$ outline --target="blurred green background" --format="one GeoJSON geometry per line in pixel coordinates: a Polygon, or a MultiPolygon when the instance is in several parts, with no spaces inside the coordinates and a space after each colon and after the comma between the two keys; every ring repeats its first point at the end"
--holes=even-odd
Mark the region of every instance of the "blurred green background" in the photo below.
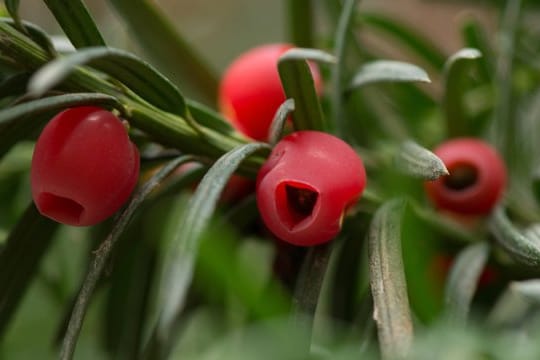
{"type": "MultiPolygon", "coordinates": [[[[154,0],[173,22],[177,29],[195,48],[218,74],[240,53],[256,45],[265,43],[287,41],[287,1],[243,0],[199,0],[195,1],[183,0],[154,0]]],[[[497,11],[493,7],[477,2],[430,1],[414,0],[387,1],[367,0],[360,2],[361,10],[368,12],[374,11],[384,13],[411,26],[433,42],[448,54],[452,54],[463,47],[459,30],[464,18],[473,17],[489,31],[496,29],[497,11]]],[[[108,42],[113,46],[141,53],[125,26],[107,1],[101,0],[88,0],[86,2],[108,42]]],[[[21,17],[42,26],[49,31],[60,34],[61,32],[54,19],[41,1],[21,1],[21,17]]],[[[397,60],[408,60],[412,58],[402,48],[375,33],[364,32],[362,35],[369,46],[380,51],[380,55],[397,60]]],[[[317,11],[316,27],[319,34],[326,33],[330,25],[323,12],[317,11]]],[[[314,2],[317,8],[325,10],[325,3],[340,0],[319,0],[314,2]]],[[[153,29],[140,29],[151,33],[153,29]]],[[[181,89],[189,95],[189,90],[181,89]]]]}

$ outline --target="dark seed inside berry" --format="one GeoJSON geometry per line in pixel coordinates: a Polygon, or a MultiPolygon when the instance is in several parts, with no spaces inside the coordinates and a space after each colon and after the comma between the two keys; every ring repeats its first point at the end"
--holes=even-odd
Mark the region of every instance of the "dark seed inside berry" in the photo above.
{"type": "Polygon", "coordinates": [[[284,220],[291,229],[307,218],[311,216],[318,199],[318,193],[315,191],[301,187],[297,187],[293,185],[285,184],[285,192],[287,204],[284,220]]]}
{"type": "Polygon", "coordinates": [[[477,182],[478,178],[478,173],[476,168],[470,165],[466,164],[461,164],[449,169],[450,174],[444,178],[444,183],[446,187],[452,190],[459,191],[464,190],[469,187],[473,185],[477,182]]]}

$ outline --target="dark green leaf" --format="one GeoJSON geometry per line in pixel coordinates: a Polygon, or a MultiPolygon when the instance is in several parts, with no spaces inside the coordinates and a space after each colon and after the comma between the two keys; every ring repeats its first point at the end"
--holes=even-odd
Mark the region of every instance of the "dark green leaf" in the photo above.
{"type": "Polygon", "coordinates": [[[389,18],[383,15],[375,14],[368,14],[364,13],[359,16],[359,23],[378,30],[379,30],[389,35],[395,39],[397,43],[410,49],[413,53],[436,69],[438,70],[442,69],[446,59],[446,56],[438,48],[422,35],[405,25],[400,23],[394,19],[389,18]]]}
{"type": "Polygon", "coordinates": [[[2,34],[0,44],[1,54],[1,58],[7,59],[11,65],[21,70],[32,71],[37,67],[43,65],[51,57],[40,46],[31,40],[28,36],[14,28],[12,19],[0,18],[0,33],[2,34]]]}
{"type": "Polygon", "coordinates": [[[435,180],[440,177],[449,174],[448,170],[440,158],[430,151],[422,147],[413,141],[406,141],[401,144],[394,162],[397,169],[407,175],[426,180],[435,180]]]}
{"type": "Polygon", "coordinates": [[[306,337],[303,346],[306,353],[309,353],[311,346],[311,340],[313,321],[317,307],[324,278],[326,273],[329,260],[332,253],[332,248],[331,244],[325,244],[310,248],[304,260],[294,293],[293,300],[293,320],[295,325],[302,331],[306,331],[306,337]]]}
{"type": "Polygon", "coordinates": [[[43,0],[54,16],[71,42],[76,48],[80,48],[94,46],[105,46],[106,44],[88,10],[82,0],[43,0]]]}
{"type": "MultiPolygon", "coordinates": [[[[159,246],[156,240],[161,234],[156,232],[150,219],[154,220],[152,212],[153,208],[145,208],[126,229],[117,244],[115,252],[120,255],[113,258],[112,272],[109,277],[110,288],[107,294],[106,310],[103,315],[106,326],[103,337],[106,342],[108,353],[113,357],[119,359],[137,359],[141,346],[149,304],[149,299],[152,294],[151,286],[154,275],[158,252],[156,248],[159,246]]],[[[159,215],[163,215],[158,211],[159,215]]]]}
{"type": "Polygon", "coordinates": [[[12,149],[12,147],[20,141],[35,139],[43,127],[54,115],[52,112],[43,112],[45,113],[34,116],[21,118],[21,119],[0,125],[0,160],[12,149]]]}
{"type": "Polygon", "coordinates": [[[502,17],[502,23],[498,38],[499,51],[497,59],[495,75],[496,97],[495,107],[493,111],[492,130],[491,132],[492,138],[497,148],[501,152],[509,167],[516,162],[515,152],[519,149],[521,140],[516,136],[517,130],[513,116],[513,106],[515,94],[513,94],[512,86],[515,50],[516,35],[519,22],[521,16],[522,0],[516,0],[514,1],[508,1],[502,17]]]}
{"type": "Polygon", "coordinates": [[[335,123],[338,135],[344,138],[348,135],[348,129],[345,121],[346,117],[343,114],[343,98],[346,86],[343,79],[345,71],[347,41],[349,37],[351,25],[355,8],[357,4],[357,0],[346,0],[340,14],[334,38],[335,48],[334,52],[337,58],[337,64],[332,69],[332,75],[333,91],[331,100],[332,104],[332,110],[333,122],[335,123]]]}
{"type": "Polygon", "coordinates": [[[13,75],[7,77],[3,79],[3,80],[0,84],[0,99],[5,97],[9,97],[13,96],[15,97],[22,96],[26,91],[27,83],[31,76],[31,73],[23,72],[25,73],[17,73],[13,75]]]}
{"type": "Polygon", "coordinates": [[[31,101],[6,108],[0,111],[0,158],[2,158],[13,145],[22,140],[26,140],[37,133],[51,117],[55,111],[60,111],[72,106],[89,105],[97,105],[122,109],[122,107],[115,98],[107,95],[92,93],[77,93],[73,94],[60,95],[31,101]]]}
{"type": "Polygon", "coordinates": [[[131,31],[130,32],[138,41],[154,64],[164,71],[177,84],[182,85],[182,90],[192,89],[207,105],[215,105],[218,86],[218,78],[214,72],[194,49],[176,30],[173,23],[169,20],[165,16],[152,1],[113,0],[109,0],[126,22],[131,31]],[[151,29],[151,31],[145,31],[140,29],[151,29]]]}
{"type": "Polygon", "coordinates": [[[39,265],[42,258],[51,243],[54,234],[59,224],[40,215],[35,207],[32,203],[24,213],[15,227],[9,235],[5,245],[0,249],[0,335],[4,332],[16,310],[25,292],[33,278],[39,270],[39,265]]]}
{"type": "Polygon", "coordinates": [[[445,88],[443,105],[446,119],[447,135],[451,137],[465,136],[470,135],[470,126],[465,107],[463,96],[466,92],[467,88],[467,79],[471,74],[472,68],[477,66],[482,55],[477,49],[465,48],[452,55],[445,64],[444,73],[445,88]]]}
{"type": "Polygon", "coordinates": [[[322,110],[314,84],[314,81],[307,60],[322,61],[327,62],[332,61],[333,57],[328,54],[318,50],[293,48],[284,53],[280,58],[278,65],[279,74],[287,97],[295,100],[295,110],[292,116],[294,125],[297,130],[324,130],[328,127],[325,122],[322,110]]]}
{"type": "Polygon", "coordinates": [[[19,29],[23,29],[24,28],[21,21],[19,14],[19,5],[20,1],[18,0],[5,0],[4,2],[7,10],[10,15],[13,19],[16,25],[19,29]]]}
{"type": "Polygon", "coordinates": [[[313,32],[314,28],[313,23],[313,0],[287,0],[288,5],[289,31],[291,42],[297,46],[302,47],[313,47],[313,32]]]}
{"type": "Polygon", "coordinates": [[[533,241],[525,236],[518,230],[514,226],[506,216],[502,207],[498,207],[493,213],[489,220],[489,227],[494,236],[497,241],[515,261],[522,264],[532,266],[536,266],[540,265],[540,243],[533,241]]]}
{"type": "Polygon", "coordinates": [[[492,46],[489,42],[489,38],[485,28],[479,23],[478,19],[472,17],[465,20],[461,29],[465,44],[470,48],[478,49],[483,54],[482,58],[478,60],[480,73],[483,79],[490,80],[493,78],[495,66],[494,61],[496,58],[493,51],[492,46]]]}
{"type": "MultiPolygon", "coordinates": [[[[25,34],[27,35],[37,44],[44,50],[52,57],[56,55],[56,51],[53,45],[51,40],[48,35],[43,29],[36,25],[32,23],[26,21],[22,21],[21,24],[23,27],[25,34]]],[[[17,26],[15,22],[10,19],[5,18],[0,21],[16,26],[17,26]]]]}
{"type": "Polygon", "coordinates": [[[180,313],[184,305],[186,293],[192,279],[194,263],[197,255],[201,234],[207,227],[215,210],[220,195],[228,180],[243,160],[254,153],[268,148],[268,144],[258,143],[250,143],[234,149],[217,160],[199,184],[183,217],[179,222],[173,238],[168,246],[168,254],[163,267],[163,272],[158,294],[158,307],[159,315],[153,336],[158,343],[168,344],[174,324],[175,320],[180,313]]]}
{"type": "Polygon", "coordinates": [[[374,318],[377,323],[380,345],[380,349],[384,359],[404,358],[409,351],[413,338],[413,329],[401,251],[401,221],[404,205],[403,201],[395,199],[387,202],[380,207],[375,214],[369,229],[369,265],[371,288],[374,301],[374,318]]]}
{"type": "MultiPolygon", "coordinates": [[[[367,272],[368,261],[367,250],[367,240],[366,236],[371,220],[371,215],[379,204],[373,206],[369,213],[359,212],[346,218],[339,236],[333,242],[333,249],[329,263],[321,300],[319,300],[321,304],[329,303],[328,315],[339,321],[352,321],[362,329],[362,334],[368,327],[375,330],[375,323],[372,316],[372,298],[369,288],[369,280],[367,272]]],[[[372,340],[370,335],[360,340],[361,348],[372,340]]],[[[362,202],[365,201],[366,190],[362,196],[362,202]]],[[[368,196],[373,198],[373,193],[368,196]]]]}
{"type": "Polygon", "coordinates": [[[294,99],[288,99],[283,103],[281,104],[276,113],[272,121],[271,126],[269,133],[269,143],[274,146],[280,139],[282,135],[286,121],[290,113],[294,111],[295,107],[294,99]]]}
{"type": "Polygon", "coordinates": [[[60,359],[65,360],[72,359],[83,321],[87,311],[90,300],[110,256],[112,249],[132,219],[136,211],[152,191],[168,176],[182,164],[193,159],[186,155],[177,158],[171,161],[149,180],[135,194],[125,210],[120,214],[107,238],[103,241],[98,249],[94,252],[95,256],[88,270],[84,281],[75,303],[62,344],[60,355],[60,359]]]}
{"type": "Polygon", "coordinates": [[[489,252],[489,245],[486,243],[471,244],[459,253],[450,271],[445,290],[445,299],[447,314],[450,320],[462,324],[466,321],[471,303],[473,297],[480,277],[486,263],[489,252]]]}
{"type": "Polygon", "coordinates": [[[231,126],[230,122],[224,119],[222,115],[216,112],[212,109],[204,105],[190,99],[186,99],[187,107],[195,120],[202,125],[220,132],[221,133],[232,133],[236,130],[231,126]]]}
{"type": "MultiPolygon", "coordinates": [[[[401,242],[404,266],[410,305],[416,321],[426,325],[434,323],[441,318],[444,305],[443,300],[444,275],[436,270],[441,255],[443,241],[454,241],[449,235],[423,223],[417,219],[411,205],[406,210],[402,221],[401,242]]],[[[434,216],[443,218],[440,213],[434,211],[434,216]]]]}
{"type": "Polygon", "coordinates": [[[150,65],[130,53],[120,50],[102,47],[84,49],[50,62],[38,71],[31,79],[28,87],[29,93],[35,96],[41,96],[45,91],[49,90],[65,79],[77,66],[86,65],[91,66],[122,82],[141,97],[166,111],[186,117],[186,106],[184,98],[173,84],[150,65]]]}
{"type": "Polygon", "coordinates": [[[415,65],[399,61],[381,60],[377,60],[364,65],[358,70],[349,87],[353,89],[359,87],[372,83],[387,82],[430,82],[428,74],[421,68],[415,65]]]}

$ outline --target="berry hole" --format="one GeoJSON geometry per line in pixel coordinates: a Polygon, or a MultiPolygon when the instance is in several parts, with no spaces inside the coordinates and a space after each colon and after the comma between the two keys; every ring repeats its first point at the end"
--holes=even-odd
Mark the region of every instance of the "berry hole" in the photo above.
{"type": "Polygon", "coordinates": [[[284,204],[278,205],[280,216],[285,225],[291,230],[292,230],[305,220],[311,217],[314,211],[315,206],[316,206],[319,194],[315,191],[302,185],[290,184],[284,184],[279,191],[283,193],[279,198],[284,200],[284,204]]]}
{"type": "Polygon", "coordinates": [[[317,200],[318,196],[316,192],[309,189],[302,188],[298,188],[290,185],[286,185],[286,189],[287,199],[291,211],[303,218],[310,216],[312,214],[314,206],[317,200]]]}
{"type": "Polygon", "coordinates": [[[449,168],[450,174],[444,178],[444,183],[446,187],[452,190],[456,191],[460,191],[472,186],[477,182],[478,174],[477,169],[471,165],[465,164],[460,164],[450,169],[449,168]]]}
{"type": "Polygon", "coordinates": [[[57,221],[64,223],[78,223],[84,210],[83,206],[77,202],[71,199],[53,194],[44,192],[39,195],[38,203],[41,211],[57,221]]]}

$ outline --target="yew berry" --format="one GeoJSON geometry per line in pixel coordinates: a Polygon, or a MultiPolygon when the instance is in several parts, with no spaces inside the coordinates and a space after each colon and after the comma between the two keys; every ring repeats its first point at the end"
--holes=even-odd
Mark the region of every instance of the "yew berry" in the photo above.
{"type": "Polygon", "coordinates": [[[127,132],[121,121],[110,112],[100,108],[87,106],[68,109],[55,116],[44,128],[36,143],[31,166],[31,186],[33,199],[40,213],[61,223],[77,226],[93,225],[111,216],[126,202],[136,185],[139,173],[139,154],[135,145],[130,142],[127,132]]]}
{"type": "Polygon", "coordinates": [[[310,246],[326,242],[335,237],[340,230],[345,210],[359,198],[365,186],[366,176],[362,160],[349,145],[337,137],[319,131],[298,131],[283,138],[274,148],[268,159],[258,173],[256,188],[257,203],[262,219],[271,232],[279,238],[295,245],[310,246]]]}
{"type": "Polygon", "coordinates": [[[475,215],[485,215],[489,213],[501,198],[506,185],[507,178],[505,165],[496,150],[482,140],[471,138],[457,138],[441,144],[434,152],[445,164],[450,174],[430,182],[426,182],[425,186],[428,196],[437,208],[462,214],[475,215]]]}
{"type": "MultiPolygon", "coordinates": [[[[289,44],[270,44],[254,48],[239,56],[226,70],[222,78],[219,89],[219,106],[222,113],[231,121],[233,126],[240,132],[256,140],[266,141],[272,120],[278,108],[286,99],[281,83],[277,67],[279,58],[284,52],[293,47],[289,44]]],[[[319,94],[321,89],[321,77],[315,64],[310,64],[311,71],[313,76],[315,87],[319,94]]]]}

